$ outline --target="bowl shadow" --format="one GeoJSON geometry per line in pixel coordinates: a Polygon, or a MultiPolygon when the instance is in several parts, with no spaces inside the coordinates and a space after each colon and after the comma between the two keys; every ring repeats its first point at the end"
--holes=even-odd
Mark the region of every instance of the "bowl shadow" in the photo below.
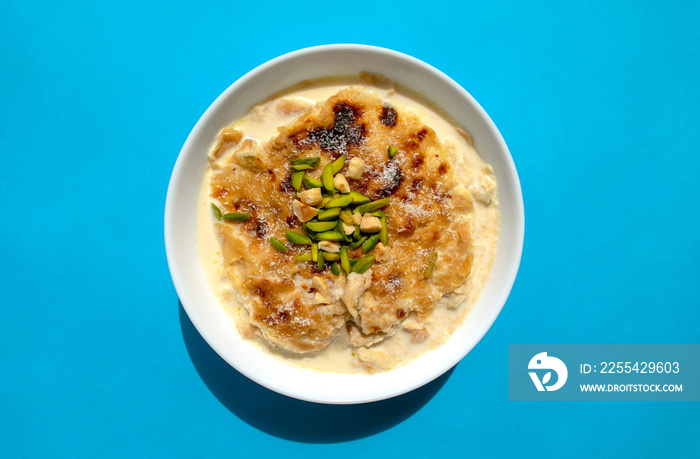
{"type": "Polygon", "coordinates": [[[442,387],[454,371],[454,367],[431,383],[406,394],[378,402],[350,405],[326,405],[298,400],[282,395],[263,387],[244,376],[228,364],[209,346],[196,329],[179,302],[179,314],[181,329],[186,347],[193,365],[205,384],[217,399],[233,414],[254,428],[283,439],[306,443],[338,443],[367,437],[381,432],[399,424],[420,410],[442,387]]]}

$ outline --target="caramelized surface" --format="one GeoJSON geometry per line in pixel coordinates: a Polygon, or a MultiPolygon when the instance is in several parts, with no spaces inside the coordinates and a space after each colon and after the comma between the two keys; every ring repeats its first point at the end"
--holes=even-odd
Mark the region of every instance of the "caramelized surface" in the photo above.
{"type": "MultiPolygon", "coordinates": [[[[437,300],[461,286],[471,271],[472,203],[470,195],[459,182],[441,143],[433,130],[414,115],[387,105],[366,89],[351,87],[320,103],[288,125],[279,129],[279,134],[263,146],[248,138],[237,144],[234,154],[215,164],[211,182],[211,196],[221,204],[223,213],[242,212],[251,213],[251,220],[240,223],[222,221],[217,225],[222,238],[222,251],[230,280],[248,299],[245,305],[251,322],[267,341],[289,351],[304,352],[323,349],[336,337],[346,338],[350,328],[353,342],[374,343],[392,334],[400,323],[411,315],[422,323],[427,322],[437,300]],[[362,281],[354,279],[358,274],[334,276],[328,269],[319,274],[311,263],[297,263],[292,257],[309,251],[309,247],[287,244],[288,253],[280,253],[269,244],[269,237],[275,237],[286,242],[284,232],[291,229],[304,232],[291,210],[295,192],[290,182],[289,163],[294,158],[321,156],[321,166],[343,154],[361,157],[367,166],[361,181],[350,180],[351,188],[375,199],[389,197],[390,205],[384,208],[389,226],[389,246],[375,248],[377,259],[362,281]],[[314,306],[311,280],[314,275],[323,276],[331,292],[332,304],[314,306]],[[425,279],[426,259],[436,250],[438,258],[432,277],[425,279]],[[387,150],[390,145],[398,147],[398,153],[390,160],[387,150]]],[[[308,176],[320,179],[321,167],[316,167],[308,176]]],[[[352,259],[364,254],[358,249],[350,253],[352,259]]],[[[222,136],[231,134],[224,129],[222,136]]]]}

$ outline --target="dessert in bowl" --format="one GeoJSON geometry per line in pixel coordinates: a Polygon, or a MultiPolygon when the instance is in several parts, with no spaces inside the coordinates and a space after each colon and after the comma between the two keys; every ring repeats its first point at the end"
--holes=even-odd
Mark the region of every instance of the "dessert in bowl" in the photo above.
{"type": "Polygon", "coordinates": [[[523,240],[523,210],[518,178],[506,145],[490,119],[469,94],[441,72],[409,56],[379,48],[356,45],[330,45],[303,50],[269,61],[238,80],[213,103],[189,135],[174,169],[166,203],[165,234],[169,266],[181,302],[196,328],[220,356],[250,379],[280,393],[305,400],[328,403],[357,403],[383,399],[412,390],[438,377],[464,357],[490,327],[505,302],[517,272],[523,240]]]}

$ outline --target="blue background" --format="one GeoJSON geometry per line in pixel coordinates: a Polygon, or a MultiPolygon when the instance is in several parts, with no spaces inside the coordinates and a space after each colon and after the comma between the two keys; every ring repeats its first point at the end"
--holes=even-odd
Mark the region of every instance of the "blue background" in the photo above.
{"type": "Polygon", "coordinates": [[[512,457],[699,456],[700,415],[698,402],[507,402],[507,351],[509,343],[699,343],[699,245],[700,3],[692,1],[670,3],[621,1],[505,2],[255,2],[45,2],[12,0],[4,3],[0,11],[0,451],[3,457],[149,456],[422,457],[512,457]],[[509,300],[489,333],[461,363],[433,384],[398,399],[362,406],[322,406],[287,399],[252,384],[221,361],[198,335],[181,309],[167,269],[163,239],[163,210],[169,176],[185,137],[211,102],[242,74],[275,56],[307,46],[344,42],[379,45],[407,53],[438,67],[466,88],[490,114],[509,146],[521,177],[526,212],[526,237],[521,267],[509,300]]]}

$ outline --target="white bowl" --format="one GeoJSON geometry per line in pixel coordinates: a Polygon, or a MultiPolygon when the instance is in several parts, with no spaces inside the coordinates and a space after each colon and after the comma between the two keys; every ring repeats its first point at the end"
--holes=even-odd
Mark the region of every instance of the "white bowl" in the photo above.
{"type": "Polygon", "coordinates": [[[165,209],[165,243],[168,262],[174,285],[184,308],[195,327],[211,347],[226,361],[242,374],[273,391],[302,400],[334,404],[360,403],[380,400],[403,394],[426,384],[443,374],[460,361],[486,333],[503,307],[514,282],[520,261],[524,235],[524,215],[522,197],[518,176],[508,149],[497,128],[481,106],[458,84],[443,73],[423,62],[395,51],[364,45],[329,45],[304,49],[275,58],[244,75],[219,96],[195,125],[181,151],[174,168],[168,190],[165,209]],[[400,368],[372,375],[319,373],[289,365],[239,336],[231,318],[220,303],[207,280],[198,252],[196,224],[198,195],[205,171],[209,147],[220,129],[246,114],[252,106],[270,96],[303,80],[335,75],[356,75],[362,71],[381,74],[422,94],[435,103],[472,135],[475,147],[485,162],[493,166],[499,189],[501,229],[496,256],[490,277],[479,299],[463,323],[445,344],[400,368]]]}

